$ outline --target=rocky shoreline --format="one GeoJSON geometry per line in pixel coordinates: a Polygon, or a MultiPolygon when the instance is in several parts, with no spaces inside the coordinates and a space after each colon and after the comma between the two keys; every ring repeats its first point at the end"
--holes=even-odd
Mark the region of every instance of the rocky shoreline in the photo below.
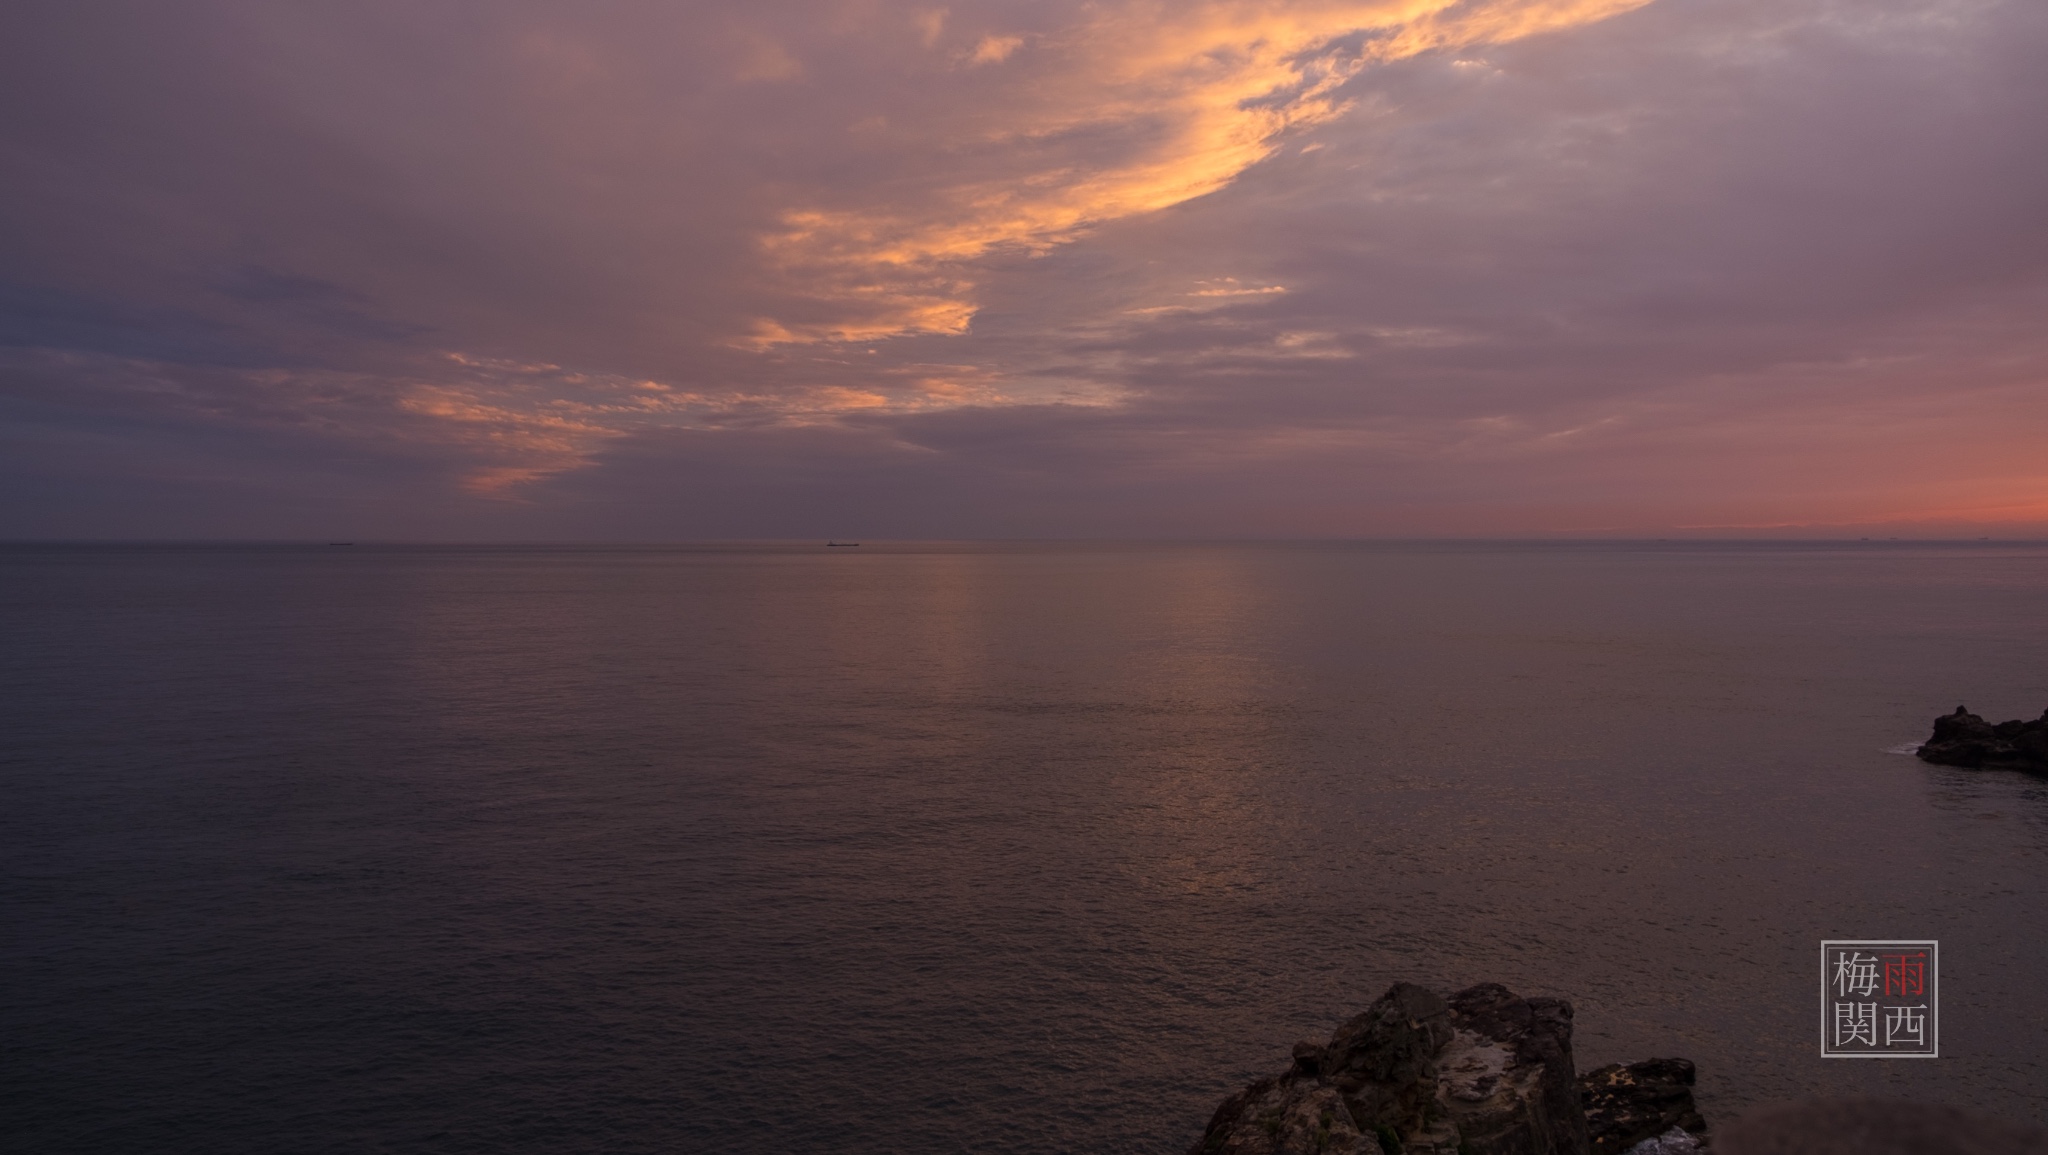
{"type": "Polygon", "coordinates": [[[1677,1155],[1704,1150],[1706,1125],[1693,1101],[1694,1066],[1685,1059],[1655,1059],[1575,1074],[1571,1050],[1573,1008],[1557,998],[1521,998],[1497,983],[1473,986],[1444,998],[1415,984],[1397,983],[1362,1013],[1339,1027],[1326,1043],[1298,1042],[1289,1070],[1252,1084],[1222,1103],[1189,1155],[1677,1155]]]}
{"type": "Polygon", "coordinates": [[[1936,718],[1931,738],[1917,749],[1918,757],[1932,763],[1971,768],[2015,768],[2037,774],[2048,774],[2048,709],[2038,719],[2009,721],[1993,725],[1959,705],[1954,713],[1936,718]]]}
{"type": "MultiPolygon", "coordinates": [[[[1562,999],[1518,996],[1499,984],[1480,984],[1444,997],[1415,984],[1397,983],[1363,1012],[1340,1026],[1327,1042],[1299,1041],[1287,1071],[1255,1082],[1223,1102],[1188,1155],[1689,1155],[1710,1150],[1707,1124],[1694,1102],[1695,1065],[1683,1058],[1655,1058],[1576,1074],[1571,1051],[1573,1007],[1562,999]]],[[[1715,1155],[1877,1155],[1882,1152],[1940,1155],[2048,1155],[2048,1133],[1975,1117],[1948,1107],[1855,1100],[1820,1101],[1756,1111],[1733,1123],[1715,1155]]],[[[2048,710],[2040,718],[1992,724],[1962,707],[1935,720],[1931,738],[1916,750],[1925,762],[1970,768],[2007,768],[2048,775],[2048,710]]]]}

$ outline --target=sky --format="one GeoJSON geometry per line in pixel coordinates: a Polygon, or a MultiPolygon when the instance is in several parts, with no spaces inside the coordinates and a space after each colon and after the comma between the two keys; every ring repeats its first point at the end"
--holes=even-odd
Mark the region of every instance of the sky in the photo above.
{"type": "Polygon", "coordinates": [[[9,0],[0,19],[0,539],[670,540],[716,538],[1791,536],[2048,536],[2048,5],[2036,0],[783,0],[771,5],[710,0],[9,0]]]}

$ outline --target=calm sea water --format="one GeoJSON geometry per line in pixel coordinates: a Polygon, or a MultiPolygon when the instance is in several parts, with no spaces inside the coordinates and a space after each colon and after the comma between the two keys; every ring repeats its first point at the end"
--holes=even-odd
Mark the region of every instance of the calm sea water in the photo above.
{"type": "Polygon", "coordinates": [[[1672,1053],[1695,1058],[1710,1119],[1764,1100],[1835,1091],[1939,1099],[2038,1122],[2048,1113],[2048,780],[1934,767],[1891,752],[1960,701],[1999,719],[2048,706],[2048,547],[1853,545],[880,546],[651,548],[0,548],[0,1014],[6,1142],[20,1152],[1177,1152],[1219,1099],[1404,978],[1447,989],[1483,979],[1576,1001],[1579,1066],[1672,1053]],[[1939,938],[1942,1059],[1833,1062],[1818,1057],[1821,938],[1939,938]]]}

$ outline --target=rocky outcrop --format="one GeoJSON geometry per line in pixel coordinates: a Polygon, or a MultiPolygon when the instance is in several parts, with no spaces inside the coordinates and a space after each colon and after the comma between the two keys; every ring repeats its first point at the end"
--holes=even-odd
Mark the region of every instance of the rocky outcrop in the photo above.
{"type": "Polygon", "coordinates": [[[1578,1080],[1593,1155],[1621,1155],[1652,1139],[1676,1151],[1685,1149],[1677,1143],[1684,1135],[1699,1136],[1707,1127],[1695,1104],[1692,1091],[1696,1076],[1694,1065],[1686,1059],[1652,1059],[1637,1063],[1608,1065],[1585,1075],[1578,1080]],[[1681,1136],[1670,1136],[1675,1128],[1681,1136]]]}
{"type": "Polygon", "coordinates": [[[1384,1150],[1378,1140],[1361,1132],[1336,1091],[1312,1081],[1290,1076],[1260,1080],[1224,1102],[1215,1114],[1195,1150],[1203,1155],[1378,1155],[1384,1150]]]}
{"type": "Polygon", "coordinates": [[[2048,775],[2048,710],[2035,720],[2014,720],[1992,725],[1960,705],[1954,713],[1936,718],[1931,739],[1918,748],[1918,756],[1927,762],[1973,768],[2010,768],[2048,775]]]}
{"type": "Polygon", "coordinates": [[[1591,1155],[1618,1152],[1672,1128],[1701,1123],[1691,1100],[1692,1065],[1684,1060],[1655,1060],[1625,1068],[1602,1068],[1596,1099],[1575,1075],[1571,1051],[1572,1007],[1561,999],[1519,997],[1497,983],[1474,986],[1445,998],[1414,984],[1398,983],[1359,1015],[1340,1026],[1326,1043],[1299,1042],[1289,1071],[1246,1088],[1221,1106],[1190,1155],[1591,1155]]]}

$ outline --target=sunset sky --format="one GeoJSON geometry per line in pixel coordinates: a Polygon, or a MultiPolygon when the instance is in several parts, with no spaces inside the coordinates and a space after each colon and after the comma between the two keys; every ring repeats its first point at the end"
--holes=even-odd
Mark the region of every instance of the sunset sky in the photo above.
{"type": "Polygon", "coordinates": [[[0,23],[0,537],[651,540],[741,537],[1784,535],[2048,535],[2048,5],[2038,0],[1056,0],[908,3],[885,0],[349,0],[10,0],[0,23]]]}

